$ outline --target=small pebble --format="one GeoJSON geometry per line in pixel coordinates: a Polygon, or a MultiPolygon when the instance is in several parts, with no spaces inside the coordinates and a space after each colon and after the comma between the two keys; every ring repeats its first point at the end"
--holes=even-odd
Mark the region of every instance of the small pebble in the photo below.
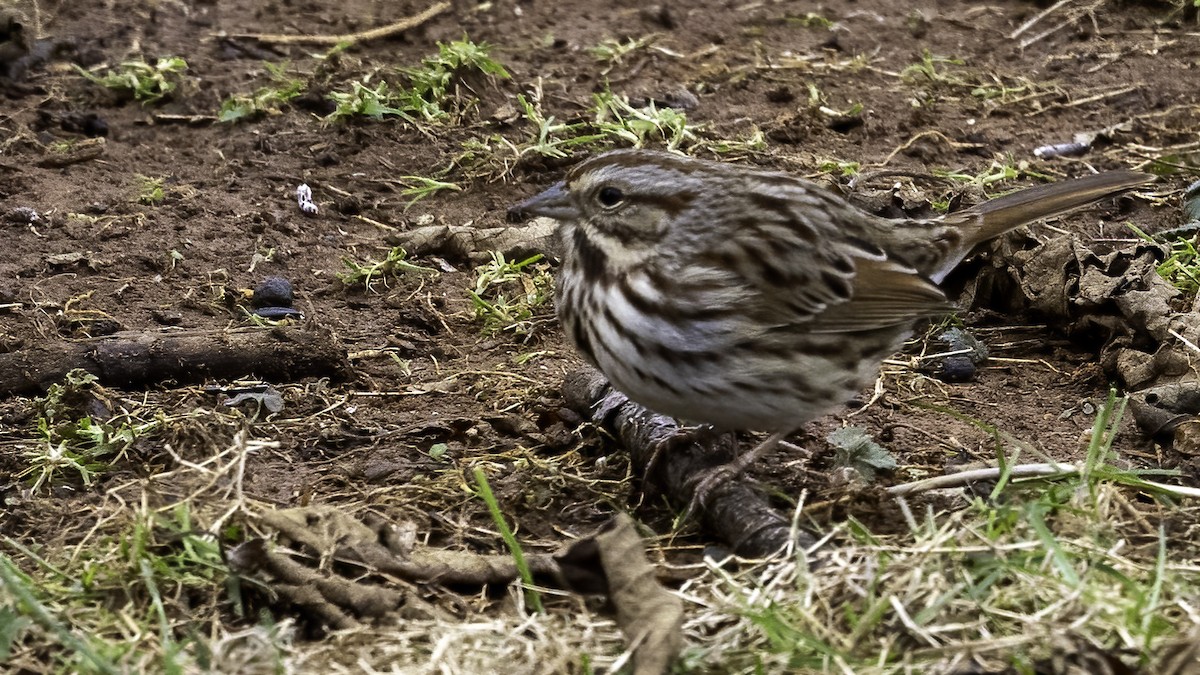
{"type": "Polygon", "coordinates": [[[968,332],[953,326],[937,336],[936,341],[946,346],[944,352],[959,352],[933,359],[928,359],[922,362],[920,369],[945,382],[966,382],[975,379],[978,366],[986,362],[988,355],[987,347],[968,332]]]}
{"type": "Polygon", "coordinates": [[[362,200],[356,196],[350,195],[336,200],[335,205],[338,212],[344,215],[356,215],[362,213],[365,206],[362,200]]]}
{"type": "Polygon", "coordinates": [[[275,307],[290,308],[294,303],[294,296],[292,284],[285,278],[278,276],[268,276],[255,287],[251,301],[251,306],[255,308],[275,307]]]}
{"type": "Polygon", "coordinates": [[[977,372],[977,366],[968,356],[958,355],[946,357],[941,361],[941,369],[935,373],[937,378],[947,382],[967,382],[973,380],[977,372]]]}
{"type": "Polygon", "coordinates": [[[60,121],[60,126],[63,130],[74,133],[82,133],[90,137],[105,137],[109,135],[109,126],[106,120],[95,113],[71,113],[63,116],[60,121]]]}
{"type": "Polygon", "coordinates": [[[151,311],[151,316],[153,320],[162,325],[169,326],[177,326],[181,324],[183,320],[182,313],[176,310],[164,310],[156,309],[151,311]]]}
{"type": "Polygon", "coordinates": [[[669,108],[677,110],[690,111],[697,109],[701,103],[698,97],[686,88],[681,87],[669,91],[645,96],[643,100],[647,104],[652,104],[660,108],[669,108]]]}
{"type": "Polygon", "coordinates": [[[269,385],[261,385],[228,392],[232,397],[222,402],[224,406],[236,407],[245,403],[251,402],[271,413],[277,413],[284,408],[284,401],[281,394],[269,385]]]}

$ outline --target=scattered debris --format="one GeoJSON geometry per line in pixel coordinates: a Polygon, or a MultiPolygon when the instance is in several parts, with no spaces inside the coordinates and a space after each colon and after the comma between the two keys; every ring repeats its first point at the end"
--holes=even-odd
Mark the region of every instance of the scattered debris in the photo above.
{"type": "Polygon", "coordinates": [[[150,311],[152,319],[161,325],[170,326],[177,326],[183,323],[183,314],[177,310],[163,309],[154,309],[150,311]]]}
{"type": "Polygon", "coordinates": [[[1200,385],[1194,364],[1197,354],[1191,345],[1200,344],[1200,313],[1179,311],[1183,302],[1195,303],[1186,299],[1185,293],[1160,275],[1164,254],[1162,246],[1146,239],[1109,253],[1099,253],[1074,236],[1053,238],[1035,249],[1013,252],[1007,259],[1008,274],[1014,275],[1030,308],[1061,326],[1068,334],[1105,335],[1105,343],[1098,349],[1103,369],[1130,391],[1130,407],[1139,428],[1162,444],[1172,443],[1177,429],[1195,413],[1194,389],[1200,385]]]}
{"type": "Polygon", "coordinates": [[[222,393],[232,396],[223,402],[223,406],[236,407],[248,402],[254,403],[259,409],[265,409],[270,413],[278,413],[284,409],[284,401],[280,393],[272,386],[266,383],[247,387],[228,388],[220,389],[222,393]]]}
{"type": "Polygon", "coordinates": [[[1200,411],[1200,381],[1184,381],[1149,387],[1130,393],[1129,407],[1139,428],[1144,433],[1162,445],[1170,445],[1176,438],[1176,434],[1182,424],[1195,420],[1200,411]]]}
{"type": "Polygon", "coordinates": [[[5,220],[15,223],[26,224],[32,224],[40,222],[42,219],[39,213],[34,209],[30,207],[16,207],[5,213],[5,220]]]}
{"type": "Polygon", "coordinates": [[[75,141],[65,141],[52,144],[44,148],[45,154],[35,163],[39,168],[60,168],[96,159],[104,155],[107,148],[107,141],[103,136],[75,141]]]}
{"type": "Polygon", "coordinates": [[[101,267],[111,265],[110,261],[98,259],[92,251],[86,252],[72,252],[57,254],[50,254],[45,257],[47,264],[54,267],[69,267],[74,265],[81,264],[94,271],[98,271],[101,267]]]}
{"type": "Polygon", "coordinates": [[[559,242],[556,236],[557,222],[547,218],[537,218],[525,227],[503,227],[481,228],[469,224],[459,225],[429,225],[391,234],[386,238],[389,244],[400,246],[415,255],[440,254],[481,264],[489,261],[493,252],[499,252],[509,259],[524,259],[534,254],[541,253],[554,260],[558,259],[559,242]]]}
{"type": "Polygon", "coordinates": [[[317,204],[313,201],[313,197],[311,189],[307,184],[301,183],[296,189],[295,194],[300,210],[307,215],[312,216],[317,215],[319,210],[317,204]]]}
{"type": "Polygon", "coordinates": [[[617,622],[627,639],[632,656],[633,673],[641,675],[656,675],[670,672],[683,647],[681,628],[683,621],[683,604],[680,598],[664,589],[656,577],[657,568],[647,559],[644,543],[631,516],[619,512],[600,532],[577,542],[555,559],[562,568],[562,574],[576,589],[597,587],[592,592],[605,592],[617,613],[617,622]]]}
{"type": "Polygon", "coordinates": [[[1077,135],[1077,140],[1067,143],[1040,146],[1033,150],[1033,155],[1040,159],[1048,159],[1060,157],[1071,157],[1083,155],[1090,149],[1092,141],[1094,137],[1087,137],[1081,140],[1077,135]]]}
{"type": "Polygon", "coordinates": [[[936,336],[936,341],[946,344],[946,350],[938,353],[924,354],[918,358],[919,370],[947,382],[966,382],[974,380],[978,367],[986,362],[988,357],[987,347],[969,332],[957,326],[951,326],[936,336]]]}
{"type": "MultiPolygon", "coordinates": [[[[368,622],[388,620],[410,621],[432,619],[453,623],[456,619],[425,599],[428,591],[416,584],[459,585],[511,584],[519,580],[519,568],[512,556],[437,549],[420,545],[414,523],[394,524],[374,515],[360,521],[334,506],[324,505],[280,510],[265,510],[249,522],[256,530],[274,530],[273,536],[249,539],[226,552],[226,561],[234,572],[254,578],[278,595],[301,607],[327,628],[346,629],[368,622]]],[[[594,535],[580,539],[559,554],[525,553],[524,562],[538,583],[583,593],[607,595],[617,612],[617,622],[625,634],[635,673],[650,675],[667,673],[682,649],[683,602],[659,583],[656,568],[647,558],[644,543],[631,517],[620,513],[594,535]]]]}

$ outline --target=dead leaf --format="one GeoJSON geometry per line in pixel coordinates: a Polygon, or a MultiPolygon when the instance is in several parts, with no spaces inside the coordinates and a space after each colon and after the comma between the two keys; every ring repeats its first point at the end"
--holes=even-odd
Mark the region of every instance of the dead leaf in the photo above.
{"type": "Polygon", "coordinates": [[[94,271],[110,263],[95,257],[93,253],[89,252],[84,253],[80,252],[69,252],[71,253],[53,254],[48,255],[44,258],[49,265],[59,267],[63,267],[82,263],[94,271]]]}
{"type": "Polygon", "coordinates": [[[617,611],[617,621],[633,652],[634,675],[656,675],[668,672],[682,650],[682,634],[683,606],[681,600],[662,586],[656,578],[655,568],[646,557],[645,546],[631,517],[623,513],[617,515],[596,534],[575,544],[557,558],[565,578],[582,584],[589,590],[604,588],[617,611]]]}

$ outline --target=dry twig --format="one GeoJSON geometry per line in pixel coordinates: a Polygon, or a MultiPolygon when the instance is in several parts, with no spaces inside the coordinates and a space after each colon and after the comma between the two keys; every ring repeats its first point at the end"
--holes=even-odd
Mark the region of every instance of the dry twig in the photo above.
{"type": "Polygon", "coordinates": [[[390,37],[421,25],[450,9],[451,3],[443,1],[435,3],[419,14],[399,20],[387,25],[359,32],[339,35],[304,35],[241,33],[228,36],[233,38],[254,39],[263,42],[278,44],[302,44],[335,45],[346,43],[352,44],[390,37]]]}

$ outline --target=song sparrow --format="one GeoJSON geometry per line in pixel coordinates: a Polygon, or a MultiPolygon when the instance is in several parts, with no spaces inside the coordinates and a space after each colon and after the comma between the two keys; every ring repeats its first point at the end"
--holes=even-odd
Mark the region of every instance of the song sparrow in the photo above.
{"type": "Polygon", "coordinates": [[[772,431],[767,440],[734,462],[732,471],[739,471],[803,424],[851,398],[875,378],[880,362],[903,343],[918,319],[954,309],[938,284],[978,244],[1023,224],[1080,207],[1154,180],[1142,172],[1116,171],[1023,190],[947,216],[925,220],[891,220],[869,214],[814,183],[782,173],[643,150],[618,150],[595,156],[570,169],[563,181],[510,209],[512,217],[539,215],[559,220],[564,253],[557,281],[557,313],[568,340],[623,393],[656,412],[729,430],[772,431]]]}

